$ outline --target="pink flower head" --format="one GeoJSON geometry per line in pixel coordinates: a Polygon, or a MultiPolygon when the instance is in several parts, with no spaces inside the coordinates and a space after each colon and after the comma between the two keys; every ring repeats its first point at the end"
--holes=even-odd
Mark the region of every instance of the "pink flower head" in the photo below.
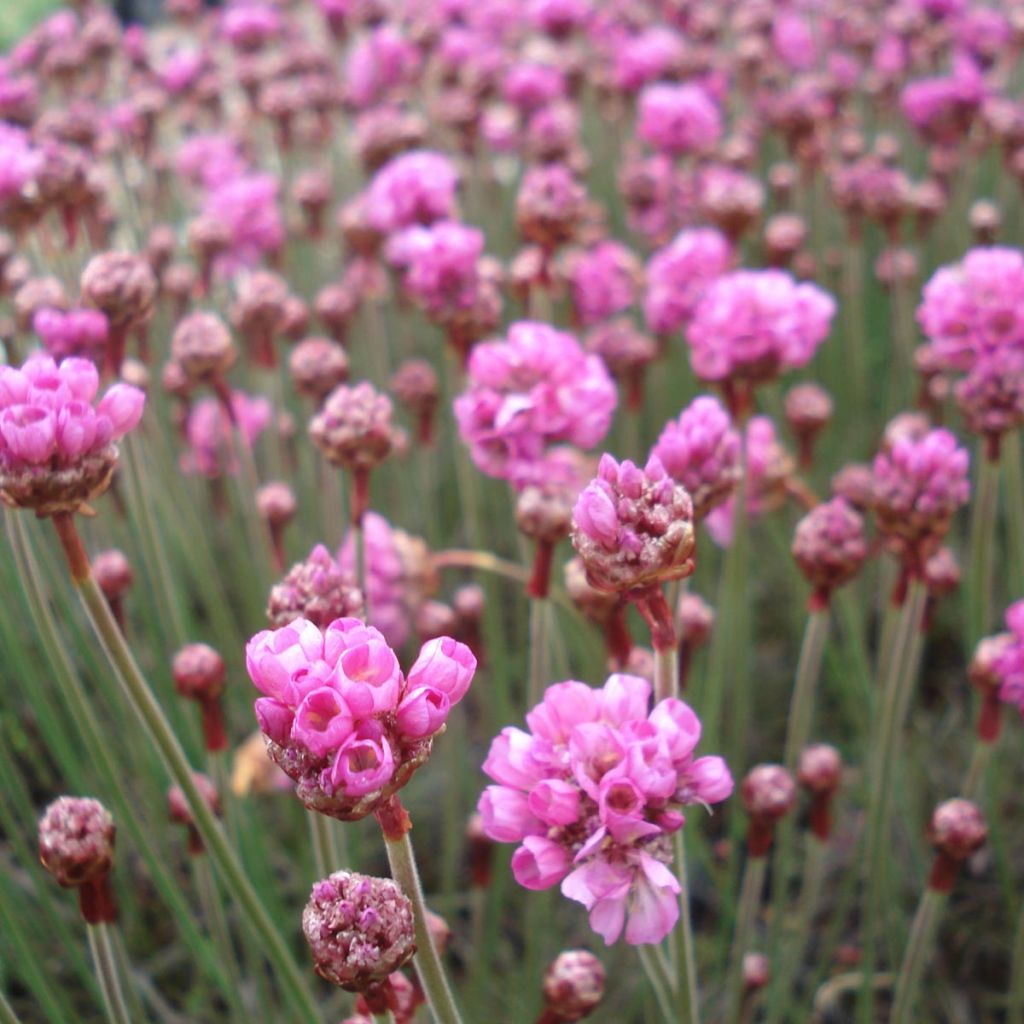
{"type": "Polygon", "coordinates": [[[721,277],[712,283],[697,307],[686,333],[692,368],[701,379],[720,382],[745,380],[751,383],[774,378],[780,371],[805,366],[828,335],[836,307],[834,299],[814,284],[796,282],[787,272],[772,269],[757,271],[737,271],[721,277]]]}
{"type": "Polygon", "coordinates": [[[1011,349],[1024,352],[1024,255],[1019,250],[1002,247],[981,247],[970,250],[959,264],[940,267],[924,287],[922,302],[917,313],[918,322],[928,339],[938,367],[944,370],[970,370],[978,358],[998,350],[1011,349]]]}
{"type": "Polygon", "coordinates": [[[732,246],[721,232],[714,228],[685,229],[668,245],[653,254],[646,267],[646,291],[643,304],[646,323],[653,333],[663,336],[669,335],[687,324],[709,285],[727,271],[733,260],[732,246]]]}
{"type": "Polygon", "coordinates": [[[265,255],[277,252],[283,243],[285,235],[284,225],[279,204],[279,182],[273,175],[264,173],[249,173],[224,182],[208,193],[203,208],[203,213],[225,227],[229,237],[229,247],[220,262],[228,272],[238,266],[253,266],[265,255]]]}
{"type": "Polygon", "coordinates": [[[479,230],[454,221],[439,221],[427,227],[417,225],[405,229],[392,236],[386,248],[386,259],[403,271],[402,284],[410,296],[434,319],[443,322],[472,307],[476,298],[479,279],[478,264],[484,248],[484,234],[479,230]]]}
{"type": "Polygon", "coordinates": [[[954,61],[954,69],[951,75],[918,80],[907,84],[900,95],[900,106],[908,121],[928,141],[941,144],[955,145],[965,137],[987,94],[987,90],[981,73],[974,61],[964,55],[954,61]]]}
{"type": "Polygon", "coordinates": [[[628,309],[634,301],[640,276],[639,262],[633,252],[621,244],[613,241],[603,241],[588,250],[574,254],[570,260],[567,274],[571,289],[574,309],[578,320],[584,327],[594,325],[628,309]]]}
{"type": "Polygon", "coordinates": [[[637,135],[659,152],[675,155],[686,153],[707,153],[718,143],[723,131],[721,112],[716,104],[701,87],[691,84],[672,84],[658,83],[646,87],[639,97],[637,135]]]}
{"type": "Polygon", "coordinates": [[[693,571],[691,556],[694,548],[693,503],[688,493],[667,474],[659,459],[653,455],[643,469],[626,460],[620,464],[606,453],[601,459],[597,476],[581,493],[574,507],[572,541],[583,562],[590,585],[605,592],[628,592],[683,578],[693,571]]]}
{"type": "Polygon", "coordinates": [[[459,182],[459,174],[449,158],[439,153],[425,150],[418,150],[397,156],[378,171],[370,183],[366,195],[369,222],[376,230],[385,234],[417,224],[428,225],[436,221],[452,218],[456,211],[456,192],[459,182]]]}
{"type": "Polygon", "coordinates": [[[0,493],[12,506],[33,508],[40,515],[77,507],[106,489],[118,458],[115,443],[139,423],[146,400],[141,390],[123,383],[111,385],[98,404],[94,404],[99,382],[97,367],[88,359],[66,358],[58,365],[49,355],[35,354],[19,368],[0,366],[0,493]]]}
{"type": "Polygon", "coordinates": [[[956,401],[964,417],[968,429],[991,440],[990,456],[998,453],[998,441],[1005,434],[1024,423],[1024,349],[1004,347],[978,356],[968,374],[955,386],[956,401]]]}
{"type": "Polygon", "coordinates": [[[880,530],[899,543],[910,557],[919,558],[933,552],[947,533],[956,510],[968,501],[970,493],[968,452],[959,446],[954,435],[945,429],[934,429],[920,436],[901,436],[886,450],[876,455],[873,465],[873,506],[880,530]]]}
{"type": "Polygon", "coordinates": [[[689,492],[693,500],[695,518],[700,521],[714,508],[726,500],[735,488],[740,474],[741,439],[728,413],[718,400],[711,396],[699,396],[675,419],[666,425],[652,451],[672,478],[689,492]]]}
{"type": "Polygon", "coordinates": [[[255,634],[246,647],[246,666],[251,679],[264,696],[256,702],[256,715],[272,758],[296,784],[297,794],[306,806],[344,820],[363,817],[400,788],[429,756],[432,736],[442,729],[450,709],[465,695],[475,670],[476,660],[465,646],[444,636],[424,647],[407,680],[395,655],[379,631],[354,618],[337,619],[324,630],[307,620],[298,618],[288,626],[255,634]]]}
{"type": "Polygon", "coordinates": [[[83,308],[64,311],[49,307],[45,307],[37,312],[33,318],[33,329],[51,356],[58,360],[73,356],[87,358],[98,364],[102,361],[109,328],[107,317],[98,310],[83,308]]]}
{"type": "Polygon", "coordinates": [[[624,933],[628,944],[661,942],[678,916],[678,883],[670,870],[671,850],[667,837],[684,823],[683,808],[698,803],[721,802],[732,792],[732,779],[720,758],[692,758],[700,737],[700,723],[693,711],[680,700],[664,700],[649,711],[650,685],[642,678],[617,674],[596,691],[575,680],[553,685],[527,717],[530,733],[508,728],[493,742],[483,770],[498,784],[487,787],[478,804],[486,835],[494,841],[520,843],[511,860],[515,879],[527,889],[547,889],[561,882],[562,894],[586,906],[591,925],[610,945],[624,933]]]}
{"type": "MultiPolygon", "coordinates": [[[[236,475],[239,469],[237,454],[234,449],[235,435],[231,422],[220,401],[214,398],[205,398],[196,403],[189,414],[185,427],[189,449],[181,457],[181,468],[186,473],[215,478],[223,474],[236,475]]],[[[231,396],[232,409],[243,441],[250,449],[270,422],[272,410],[269,400],[263,397],[253,397],[236,390],[231,396]]]]}
{"type": "Polygon", "coordinates": [[[276,7],[269,3],[261,3],[256,0],[242,0],[231,4],[224,12],[221,19],[221,29],[224,35],[235,48],[244,51],[257,50],[281,30],[281,16],[276,7]]]}
{"type": "Polygon", "coordinates": [[[345,77],[346,97],[349,103],[358,110],[364,110],[387,99],[397,90],[414,82],[419,72],[422,61],[418,48],[392,25],[382,24],[360,39],[350,53],[345,65],[345,77]]]}
{"type": "Polygon", "coordinates": [[[24,129],[0,122],[0,215],[2,215],[5,205],[19,199],[41,171],[45,161],[43,152],[32,146],[28,133],[24,129]]]}
{"type": "Polygon", "coordinates": [[[586,449],[600,442],[609,428],[617,399],[615,385],[599,356],[587,355],[573,336],[540,322],[521,321],[510,326],[506,340],[486,342],[473,347],[468,367],[469,389],[454,401],[454,409],[462,438],[469,446],[474,463],[484,474],[509,480],[518,488],[534,481],[544,470],[544,458],[549,446],[566,442],[586,449]]]}
{"type": "Polygon", "coordinates": [[[648,84],[664,78],[668,73],[682,64],[686,54],[686,44],[679,33],[663,24],[656,24],[628,38],[613,48],[611,74],[613,83],[617,89],[627,93],[635,93],[648,84]]]}
{"type": "Polygon", "coordinates": [[[502,98],[515,107],[523,114],[528,114],[551,104],[565,95],[567,90],[564,75],[559,69],[551,65],[537,62],[522,61],[512,65],[505,74],[501,87],[502,98]]]}
{"type": "Polygon", "coordinates": [[[232,137],[223,134],[194,135],[186,139],[178,150],[175,160],[175,166],[179,175],[192,185],[205,189],[212,189],[243,176],[246,170],[246,164],[241,154],[238,142],[232,137]]]}
{"type": "Polygon", "coordinates": [[[772,44],[777,54],[788,67],[795,71],[808,70],[816,64],[818,57],[815,35],[806,19],[795,11],[779,11],[773,20],[772,29],[772,44]]]}
{"type": "Polygon", "coordinates": [[[992,665],[992,679],[998,687],[998,696],[1002,701],[1017,705],[1024,717],[1024,600],[1018,600],[1007,609],[1005,619],[1009,632],[992,638],[996,652],[992,665]]]}

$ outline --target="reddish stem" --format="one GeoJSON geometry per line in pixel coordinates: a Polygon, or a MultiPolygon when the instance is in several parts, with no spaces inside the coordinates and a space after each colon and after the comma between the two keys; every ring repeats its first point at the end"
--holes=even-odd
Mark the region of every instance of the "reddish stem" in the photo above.
{"type": "Polygon", "coordinates": [[[223,708],[220,698],[216,697],[212,699],[201,701],[200,704],[206,749],[210,753],[228,749],[223,708]]]}
{"type": "Polygon", "coordinates": [[[928,888],[937,892],[948,892],[952,889],[961,865],[961,861],[956,860],[940,849],[937,853],[932,866],[928,881],[928,888]]]}
{"type": "Polygon", "coordinates": [[[1000,735],[1002,720],[1002,703],[999,698],[997,689],[984,692],[976,728],[978,740],[987,743],[994,743],[1000,735]]]}
{"type": "Polygon", "coordinates": [[[350,500],[351,521],[354,526],[361,527],[365,514],[369,508],[369,470],[362,467],[352,469],[352,486],[350,500]]]}
{"type": "Polygon", "coordinates": [[[748,852],[751,857],[762,857],[767,856],[773,844],[774,832],[774,822],[754,817],[750,821],[748,826],[747,839],[748,852]]]}
{"type": "Polygon", "coordinates": [[[538,539],[536,543],[532,574],[525,589],[529,597],[541,599],[547,598],[549,591],[552,562],[555,545],[550,541],[538,539]]]}
{"type": "Polygon", "coordinates": [[[812,833],[822,842],[827,842],[831,836],[832,826],[832,792],[814,793],[812,798],[809,815],[809,822],[812,833]]]}
{"type": "Polygon", "coordinates": [[[412,827],[411,819],[396,793],[392,796],[375,811],[375,815],[381,827],[385,840],[393,842],[400,840],[412,827]]]}
{"type": "Polygon", "coordinates": [[[90,574],[89,562],[75,524],[72,512],[62,511],[54,514],[52,519],[63,549],[73,581],[77,584],[83,582],[89,578],[90,574]]]}
{"type": "Polygon", "coordinates": [[[622,602],[612,611],[605,627],[607,648],[610,661],[615,668],[620,669],[627,665],[633,645],[626,620],[625,613],[625,606],[622,602]]]}
{"type": "Polygon", "coordinates": [[[78,888],[80,910],[86,923],[92,925],[117,921],[117,907],[109,879],[109,871],[104,873],[81,884],[78,888]]]}
{"type": "Polygon", "coordinates": [[[659,585],[647,589],[633,597],[638,609],[648,625],[651,633],[652,645],[655,651],[663,652],[674,649],[676,645],[676,633],[672,614],[663,591],[659,585]]]}

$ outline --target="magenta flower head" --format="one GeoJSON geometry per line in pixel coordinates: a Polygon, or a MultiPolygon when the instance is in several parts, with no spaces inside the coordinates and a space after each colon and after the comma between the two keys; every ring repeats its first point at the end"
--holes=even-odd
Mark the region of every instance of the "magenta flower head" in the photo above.
{"type": "Polygon", "coordinates": [[[961,865],[983,846],[988,836],[987,824],[981,811],[974,803],[964,799],[952,799],[944,802],[935,809],[928,828],[928,838],[936,849],[936,857],[928,882],[929,889],[947,893],[952,887],[961,865]]]}
{"type": "Polygon", "coordinates": [[[761,764],[753,768],[744,779],[741,788],[741,798],[750,817],[747,840],[750,855],[756,857],[766,856],[772,845],[775,824],[794,807],[796,799],[796,784],[791,774],[783,766],[772,764],[761,764]]]}
{"type": "Polygon", "coordinates": [[[181,320],[176,326],[171,339],[171,355],[192,384],[210,380],[222,376],[233,364],[237,356],[237,351],[228,328],[216,314],[201,311],[192,313],[181,320]]]}
{"type": "MultiPolygon", "coordinates": [[[[219,399],[209,397],[197,402],[191,411],[185,425],[185,433],[189,447],[180,460],[182,471],[215,479],[224,474],[235,475],[240,471],[234,444],[232,422],[219,399]]],[[[232,411],[242,442],[251,448],[270,422],[272,410],[269,400],[261,396],[252,396],[240,391],[233,391],[230,396],[232,411]]]]}
{"type": "Polygon", "coordinates": [[[516,200],[516,218],[520,233],[526,241],[539,246],[547,254],[574,239],[587,213],[587,194],[585,188],[564,164],[550,164],[531,168],[524,176],[516,200]]]}
{"type": "Polygon", "coordinates": [[[358,110],[364,110],[387,99],[392,94],[415,81],[423,60],[415,44],[393,26],[383,23],[361,38],[351,51],[345,63],[345,98],[350,105],[358,110]]]}
{"type": "Polygon", "coordinates": [[[427,150],[419,150],[398,155],[382,168],[370,182],[366,195],[367,212],[370,225],[378,232],[385,234],[418,224],[429,225],[439,220],[452,219],[456,213],[456,194],[459,183],[458,172],[447,156],[427,150]]]}
{"type": "Polygon", "coordinates": [[[70,357],[87,358],[98,364],[102,363],[109,334],[108,322],[105,315],[98,310],[84,308],[65,311],[45,306],[34,314],[32,327],[49,354],[57,361],[70,357]]]}
{"type": "Polygon", "coordinates": [[[969,454],[948,430],[936,429],[919,436],[901,436],[889,449],[876,455],[873,465],[872,505],[880,531],[893,541],[912,568],[919,568],[924,559],[937,549],[950,527],[953,515],[969,499],[970,487],[968,478],[969,454]]]}
{"type": "Polygon", "coordinates": [[[95,365],[87,359],[69,358],[58,364],[47,355],[32,355],[20,369],[0,366],[0,497],[9,507],[33,509],[40,517],[62,512],[72,512],[107,489],[118,460],[117,441],[136,426],[141,418],[145,402],[144,392],[122,382],[111,386],[97,405],[93,405],[100,381],[95,365]]]}
{"type": "Polygon", "coordinates": [[[633,304],[641,275],[640,263],[634,253],[619,243],[612,241],[602,241],[590,249],[572,254],[568,262],[567,272],[576,319],[585,327],[594,325],[628,309],[633,304]]]}
{"type": "Polygon", "coordinates": [[[590,586],[608,592],[642,591],[690,575],[694,567],[691,557],[694,550],[693,503],[687,491],[669,477],[657,456],[652,456],[643,469],[626,460],[620,464],[608,453],[601,458],[597,476],[581,493],[574,510],[572,541],[584,565],[590,586]]]}
{"type": "Polygon", "coordinates": [[[271,757],[296,784],[296,794],[305,806],[340,820],[357,820],[378,809],[398,791],[429,757],[433,737],[442,729],[451,707],[464,697],[477,665],[469,649],[449,638],[438,638],[425,645],[407,677],[402,672],[395,654],[379,631],[352,617],[332,621],[324,631],[306,619],[296,619],[286,627],[256,634],[246,647],[248,675],[263,695],[254,708],[271,757]]]}
{"type": "Polygon", "coordinates": [[[493,741],[483,770],[496,784],[485,789],[478,806],[486,835],[494,841],[519,843],[511,861],[514,876],[527,889],[546,889],[560,883],[563,895],[582,904],[589,910],[591,927],[610,945],[623,935],[629,944],[657,943],[666,936],[677,920],[679,885],[669,867],[672,854],[668,837],[682,826],[687,805],[719,803],[732,793],[732,777],[719,757],[693,758],[702,727],[691,708],[675,698],[664,699],[649,711],[651,684],[638,676],[612,675],[598,691],[573,680],[549,686],[542,701],[526,715],[529,733],[509,726],[493,741]]]}
{"type": "Polygon", "coordinates": [[[412,905],[395,881],[339,870],[315,884],[303,914],[303,931],[314,958],[316,972],[327,981],[349,991],[360,992],[385,983],[391,973],[398,970],[411,959],[416,950],[412,905]]]}
{"type": "Polygon", "coordinates": [[[107,369],[113,373],[118,372],[124,355],[124,345],[128,331],[148,321],[152,315],[157,291],[157,281],[150,266],[142,256],[124,252],[104,252],[93,257],[82,272],[80,284],[82,299],[85,304],[102,312],[107,318],[111,333],[107,369]]]}
{"type": "Polygon", "coordinates": [[[685,229],[668,245],[654,253],[648,262],[646,270],[646,292],[643,305],[647,326],[655,335],[668,336],[686,325],[711,282],[726,272],[733,262],[733,248],[724,235],[715,228],[685,229]]]}
{"type": "Polygon", "coordinates": [[[304,561],[294,564],[282,580],[272,587],[268,602],[267,615],[271,628],[282,628],[298,618],[307,619],[323,630],[336,619],[361,616],[363,612],[363,597],[351,572],[344,570],[323,545],[317,544],[304,561]]]}
{"type": "Polygon", "coordinates": [[[473,348],[468,365],[468,389],[453,404],[462,439],[469,445],[474,464],[487,475],[509,480],[516,488],[537,480],[546,472],[544,458],[550,445],[568,443],[586,449],[599,443],[608,431],[617,401],[615,384],[599,357],[586,354],[573,336],[541,322],[521,321],[510,325],[506,339],[482,343],[473,348]]]}
{"type": "Polygon", "coordinates": [[[78,888],[81,912],[88,924],[116,921],[116,909],[109,883],[109,875],[112,868],[116,831],[112,816],[101,803],[95,799],[64,796],[50,804],[39,823],[39,855],[43,866],[64,888],[78,888]]]}
{"type": "Polygon", "coordinates": [[[677,420],[669,421],[652,450],[652,455],[659,459],[670,477],[687,489],[693,501],[695,520],[699,522],[713,509],[729,498],[740,478],[741,439],[728,413],[717,399],[711,396],[698,396],[682,412],[677,420]]]}
{"type": "Polygon", "coordinates": [[[810,604],[814,610],[827,606],[832,591],[856,575],[867,556],[867,544],[862,517],[840,496],[815,507],[797,524],[792,547],[792,552],[799,568],[813,588],[810,604]]]}
{"type": "Polygon", "coordinates": [[[705,90],[698,85],[658,83],[646,87],[639,96],[637,133],[639,138],[661,152],[674,156],[686,153],[706,154],[713,149],[721,137],[723,129],[721,111],[705,90]]]}
{"type": "Polygon", "coordinates": [[[1006,622],[1009,632],[997,635],[981,643],[990,645],[981,658],[977,654],[971,667],[972,681],[979,686],[979,677],[983,675],[990,688],[998,688],[999,700],[1017,705],[1024,716],[1024,601],[1019,600],[1010,606],[1006,613],[1006,622]]]}
{"type": "Polygon", "coordinates": [[[544,999],[550,1018],[562,1022],[574,1022],[589,1016],[600,1004],[604,997],[605,985],[605,970],[599,959],[587,950],[578,949],[561,952],[545,972],[543,986],[544,999]]]}
{"type": "Polygon", "coordinates": [[[734,389],[742,385],[750,387],[775,377],[782,371],[805,366],[829,333],[836,306],[832,297],[813,284],[796,282],[787,272],[774,270],[737,271],[719,278],[711,284],[697,308],[686,332],[692,367],[699,378],[734,389]]]}

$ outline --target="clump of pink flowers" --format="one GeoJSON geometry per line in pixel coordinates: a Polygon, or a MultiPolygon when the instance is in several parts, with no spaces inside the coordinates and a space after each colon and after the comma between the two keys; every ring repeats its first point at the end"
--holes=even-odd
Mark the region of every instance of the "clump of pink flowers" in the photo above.
{"type": "Polygon", "coordinates": [[[637,135],[658,151],[675,156],[683,154],[706,153],[715,147],[723,132],[721,111],[704,89],[694,84],[656,83],[645,88],[639,97],[637,135]]]}
{"type": "Polygon", "coordinates": [[[456,191],[459,181],[458,172],[449,158],[438,152],[419,150],[397,156],[377,172],[366,191],[367,211],[370,225],[383,234],[418,224],[427,225],[439,220],[452,218],[456,212],[456,191]]]}
{"type": "Polygon", "coordinates": [[[462,439],[468,444],[475,465],[487,475],[509,480],[517,488],[544,477],[545,456],[550,446],[568,443],[584,448],[595,446],[607,433],[617,401],[616,387],[601,358],[586,353],[572,335],[540,322],[522,321],[510,326],[506,339],[482,343],[473,348],[468,367],[469,388],[453,404],[462,439]]]}
{"type": "Polygon", "coordinates": [[[478,802],[485,832],[494,841],[520,844],[511,859],[515,880],[528,889],[546,889],[560,883],[562,894],[588,908],[591,926],[609,945],[624,935],[630,945],[661,942],[679,919],[679,884],[669,867],[672,861],[670,836],[684,825],[686,806],[720,803],[733,792],[733,779],[723,759],[713,756],[694,758],[702,727],[692,708],[676,698],[667,698],[650,710],[651,686],[639,676],[613,674],[599,690],[573,680],[549,686],[541,703],[526,715],[529,732],[509,726],[493,741],[483,769],[496,784],[487,788],[478,802]]]}
{"type": "Polygon", "coordinates": [[[396,655],[379,631],[354,618],[337,619],[323,630],[301,617],[282,629],[257,633],[246,646],[246,663],[250,678],[263,695],[254,707],[270,756],[296,784],[296,793],[305,806],[341,820],[355,820],[369,814],[400,789],[429,756],[433,737],[443,728],[451,708],[465,696],[476,670],[476,660],[469,648],[446,636],[426,642],[408,673],[403,674],[396,655]]]}
{"type": "Polygon", "coordinates": [[[237,436],[251,449],[260,435],[270,422],[272,411],[270,401],[261,396],[252,396],[240,391],[233,391],[230,398],[232,411],[230,418],[219,398],[205,398],[196,403],[189,413],[185,426],[185,432],[189,447],[180,459],[182,472],[201,475],[212,479],[224,474],[235,475],[239,472],[238,454],[235,448],[237,436]],[[237,425],[237,431],[233,431],[232,417],[237,425]]]}

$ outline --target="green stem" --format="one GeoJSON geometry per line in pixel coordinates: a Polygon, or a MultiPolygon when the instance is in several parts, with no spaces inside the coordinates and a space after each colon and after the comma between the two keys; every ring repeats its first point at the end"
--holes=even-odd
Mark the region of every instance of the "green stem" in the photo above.
{"type": "Polygon", "coordinates": [[[91,572],[71,516],[53,518],[68,556],[73,582],[85,612],[127,700],[142,722],[174,780],[181,788],[203,842],[251,927],[263,943],[265,956],[276,968],[289,992],[298,1019],[314,1024],[320,1016],[306,982],[289,950],[274,925],[230,844],[223,829],[199,791],[184,752],[140,670],[91,572]]]}
{"type": "Polygon", "coordinates": [[[4,995],[3,991],[0,989],[0,1024],[22,1024],[4,995]]]}
{"type": "Polygon", "coordinates": [[[659,960],[657,954],[657,947],[641,944],[636,947],[639,959],[653,991],[660,1010],[667,1024],[672,1024],[678,1019],[673,1009],[673,1001],[671,995],[668,975],[663,964],[659,960]]]}
{"type": "Polygon", "coordinates": [[[131,1024],[131,1018],[127,1008],[110,933],[110,925],[103,923],[87,925],[88,942],[102,997],[105,1014],[109,1024],[131,1024]]]}
{"type": "Polygon", "coordinates": [[[883,878],[885,847],[893,782],[892,776],[903,725],[900,709],[908,707],[916,672],[916,661],[913,657],[927,598],[927,590],[922,581],[914,578],[899,614],[891,654],[881,689],[881,703],[876,719],[872,746],[873,768],[865,828],[866,904],[864,937],[863,981],[859,1017],[862,1024],[870,1024],[874,1019],[873,977],[884,892],[883,878]]]}
{"type": "Polygon", "coordinates": [[[315,811],[307,811],[308,817],[316,878],[323,879],[344,866],[336,843],[331,819],[315,811]]]}
{"type": "Polygon", "coordinates": [[[965,799],[976,801],[995,747],[995,742],[988,742],[978,739],[975,745],[971,761],[962,787],[961,794],[965,799]]]}
{"type": "Polygon", "coordinates": [[[679,829],[673,836],[673,845],[675,866],[680,887],[679,899],[680,911],[676,929],[677,981],[676,1020],[683,1024],[699,1024],[700,1018],[699,995],[695,945],[691,917],[686,853],[683,829],[679,829]]]}
{"type": "Polygon", "coordinates": [[[995,538],[999,490],[999,462],[986,457],[982,453],[971,521],[969,582],[967,594],[969,611],[968,620],[968,649],[972,649],[979,640],[990,632],[992,617],[995,538]]]}
{"type": "Polygon", "coordinates": [[[529,604],[530,613],[529,620],[529,663],[528,708],[532,708],[541,700],[549,675],[549,659],[548,636],[550,602],[547,598],[531,597],[529,604]]]}
{"type": "Polygon", "coordinates": [[[679,674],[678,661],[679,657],[678,646],[674,645],[664,650],[654,650],[654,698],[655,704],[669,697],[678,697],[679,687],[678,672],[679,674]]]}
{"type": "Polygon", "coordinates": [[[830,613],[827,607],[810,612],[807,619],[796,674],[796,679],[790,703],[785,746],[784,765],[791,773],[795,770],[799,756],[807,743],[813,722],[814,700],[829,628],[830,613]]]}
{"type": "Polygon", "coordinates": [[[726,1012],[725,1021],[729,1024],[735,1024],[739,1019],[742,1006],[743,982],[743,959],[750,945],[760,905],[768,861],[766,855],[748,858],[744,872],[739,901],[729,973],[726,984],[726,1012]]]}
{"type": "Polygon", "coordinates": [[[1015,595],[1024,592],[1024,470],[1022,466],[1021,431],[1016,431],[1004,436],[1002,446],[1002,457],[1004,461],[1005,493],[1005,518],[1009,543],[1011,573],[1009,591],[1015,595]]]}
{"type": "Polygon", "coordinates": [[[426,906],[421,887],[411,840],[407,832],[393,839],[385,835],[385,844],[392,875],[412,904],[413,908],[417,951],[413,961],[429,1007],[437,1024],[461,1024],[461,1018],[426,920],[426,906]]]}
{"type": "Polygon", "coordinates": [[[365,529],[361,520],[352,524],[352,528],[357,582],[363,599],[364,617],[366,621],[370,621],[371,612],[369,588],[365,529]]]}
{"type": "Polygon", "coordinates": [[[372,1020],[378,1024],[395,1024],[395,1020],[394,1016],[390,1010],[386,1010],[381,1013],[376,1013],[372,1015],[372,1020]]]}
{"type": "Polygon", "coordinates": [[[940,891],[929,887],[922,896],[913,921],[906,951],[897,982],[890,1024],[907,1024],[916,1019],[913,1014],[924,970],[932,950],[934,937],[941,913],[948,898],[948,892],[940,891]]]}
{"type": "Polygon", "coordinates": [[[238,958],[230,933],[213,872],[208,858],[204,853],[192,857],[193,876],[208,930],[225,961],[225,966],[240,993],[241,985],[238,973],[238,958]]]}

